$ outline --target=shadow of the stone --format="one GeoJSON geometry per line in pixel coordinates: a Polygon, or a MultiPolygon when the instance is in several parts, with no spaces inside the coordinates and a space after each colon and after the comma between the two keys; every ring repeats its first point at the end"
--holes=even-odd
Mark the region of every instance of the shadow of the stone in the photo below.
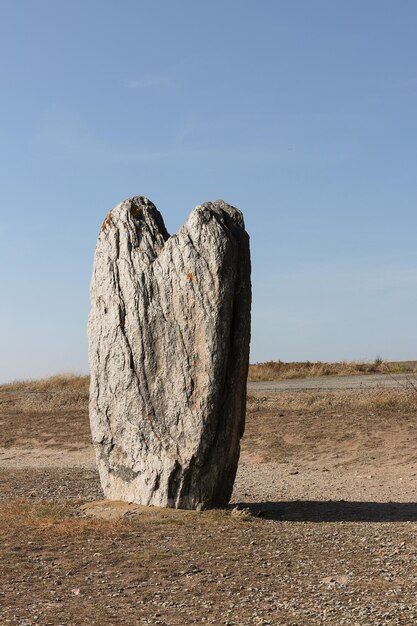
{"type": "Polygon", "coordinates": [[[279,521],[308,522],[341,522],[345,521],[362,522],[417,522],[417,503],[411,502],[402,503],[398,502],[360,502],[339,500],[341,501],[287,501],[249,503],[241,502],[234,506],[249,509],[253,515],[279,521]]]}

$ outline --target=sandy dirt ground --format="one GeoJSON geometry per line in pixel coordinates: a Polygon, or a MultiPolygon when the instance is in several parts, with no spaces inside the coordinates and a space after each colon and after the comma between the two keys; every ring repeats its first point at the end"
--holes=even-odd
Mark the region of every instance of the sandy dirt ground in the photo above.
{"type": "Polygon", "coordinates": [[[391,377],[359,376],[345,378],[292,380],[279,383],[254,383],[249,386],[247,426],[230,510],[199,513],[153,509],[107,503],[90,505],[102,499],[90,440],[87,407],[68,407],[42,412],[42,394],[37,411],[17,411],[18,393],[0,393],[0,625],[150,624],[173,626],[189,624],[309,626],[322,624],[358,626],[417,623],[417,411],[411,403],[379,405],[365,395],[376,389],[394,389],[391,377]],[[347,402],[333,399],[341,391],[347,402]]]}

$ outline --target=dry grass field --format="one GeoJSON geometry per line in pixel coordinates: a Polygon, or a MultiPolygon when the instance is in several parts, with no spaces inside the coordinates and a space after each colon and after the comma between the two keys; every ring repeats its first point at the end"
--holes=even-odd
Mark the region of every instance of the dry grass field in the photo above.
{"type": "Polygon", "coordinates": [[[333,363],[325,362],[291,362],[273,361],[251,364],[249,370],[249,382],[272,380],[329,376],[345,376],[365,374],[395,374],[406,373],[413,374],[417,372],[417,361],[407,361],[385,362],[381,358],[377,358],[371,362],[355,361],[357,362],[337,362],[333,363]]]}
{"type": "Polygon", "coordinates": [[[101,495],[90,442],[87,407],[88,377],[63,377],[2,385],[0,394],[0,624],[57,626],[153,624],[157,625],[212,624],[229,626],[410,625],[417,623],[417,395],[412,374],[409,384],[367,389],[304,389],[270,392],[252,386],[248,398],[247,424],[232,504],[227,511],[194,512],[162,510],[118,503],[100,503],[101,495]]]}

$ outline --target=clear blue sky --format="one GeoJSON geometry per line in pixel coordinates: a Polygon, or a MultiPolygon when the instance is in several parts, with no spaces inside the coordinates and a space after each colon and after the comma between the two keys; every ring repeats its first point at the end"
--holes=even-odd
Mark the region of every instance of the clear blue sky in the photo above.
{"type": "Polygon", "coordinates": [[[0,247],[1,294],[0,323],[0,381],[70,371],[87,371],[86,322],[89,308],[88,291],[95,242],[103,216],[118,202],[131,195],[147,195],[163,213],[169,232],[175,232],[196,204],[220,197],[243,210],[251,237],[253,265],[253,316],[251,360],[283,360],[396,359],[417,358],[417,2],[404,0],[250,0],[173,1],[107,0],[3,0],[0,4],[1,98],[0,102],[1,216],[0,247]]]}

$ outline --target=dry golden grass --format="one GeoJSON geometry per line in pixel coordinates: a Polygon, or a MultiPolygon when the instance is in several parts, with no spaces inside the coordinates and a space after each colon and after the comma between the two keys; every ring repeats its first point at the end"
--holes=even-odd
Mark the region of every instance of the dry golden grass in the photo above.
{"type": "Polygon", "coordinates": [[[0,385],[0,409],[6,405],[14,411],[27,412],[49,412],[59,408],[84,409],[89,398],[89,375],[62,374],[43,379],[16,381],[6,384],[0,385]]]}
{"type": "Polygon", "coordinates": [[[271,361],[260,363],[250,365],[248,378],[249,382],[312,377],[329,376],[335,375],[344,376],[361,374],[408,373],[417,373],[417,361],[408,361],[386,362],[378,358],[371,362],[337,362],[333,363],[327,362],[293,362],[271,361]]]}
{"type": "MultiPolygon", "coordinates": [[[[249,382],[337,375],[349,375],[379,373],[384,374],[411,373],[408,381],[398,382],[398,387],[394,389],[349,391],[337,390],[331,392],[313,391],[282,392],[265,396],[267,402],[279,403],[280,406],[299,410],[321,410],[325,408],[342,406],[362,408],[413,409],[417,407],[417,381],[412,374],[417,372],[417,361],[383,362],[378,359],[373,363],[357,362],[323,363],[296,362],[292,363],[274,362],[260,363],[249,366],[249,382]]],[[[59,409],[70,409],[83,410],[87,409],[89,392],[89,376],[85,375],[63,374],[37,380],[26,380],[0,385],[0,410],[6,409],[11,412],[34,413],[47,413],[59,409]]],[[[263,395],[258,393],[250,395],[249,402],[261,403],[263,395]]]]}
{"type": "MultiPolygon", "coordinates": [[[[22,498],[0,503],[0,515],[4,532],[7,533],[10,528],[20,529],[23,533],[26,529],[51,532],[55,534],[75,535],[97,530],[110,533],[124,529],[132,529],[138,526],[155,529],[168,524],[176,526],[183,526],[207,528],[220,525],[234,526],[243,522],[256,520],[248,512],[235,509],[217,509],[201,511],[135,506],[140,511],[135,511],[128,515],[114,518],[83,516],[81,502],[62,501],[46,502],[48,501],[35,502],[22,498]]],[[[126,502],[111,502],[108,506],[115,507],[120,506],[126,509],[126,502]]],[[[90,505],[90,510],[94,505],[103,506],[102,501],[90,505]]]]}
{"type": "Polygon", "coordinates": [[[33,536],[41,532],[43,536],[46,532],[49,537],[56,536],[64,536],[68,539],[91,533],[98,532],[102,535],[109,535],[121,530],[121,520],[106,520],[82,517],[78,515],[79,506],[68,501],[46,502],[31,502],[25,499],[15,499],[0,504],[0,516],[2,520],[2,529],[0,529],[0,537],[9,533],[12,527],[16,536],[21,535],[33,536]]]}
{"type": "Polygon", "coordinates": [[[10,383],[0,385],[0,392],[17,392],[40,393],[88,393],[89,379],[89,375],[65,374],[61,374],[45,378],[33,380],[33,379],[14,381],[10,383]]]}
{"type": "MultiPolygon", "coordinates": [[[[356,361],[348,362],[292,362],[272,361],[250,364],[248,380],[251,382],[260,381],[325,376],[381,373],[417,373],[417,361],[396,361],[386,362],[378,358],[371,362],[356,361]]],[[[10,383],[0,385],[0,392],[15,392],[53,394],[61,394],[72,398],[81,396],[87,399],[89,388],[89,375],[60,374],[40,379],[17,380],[10,383]]]]}

